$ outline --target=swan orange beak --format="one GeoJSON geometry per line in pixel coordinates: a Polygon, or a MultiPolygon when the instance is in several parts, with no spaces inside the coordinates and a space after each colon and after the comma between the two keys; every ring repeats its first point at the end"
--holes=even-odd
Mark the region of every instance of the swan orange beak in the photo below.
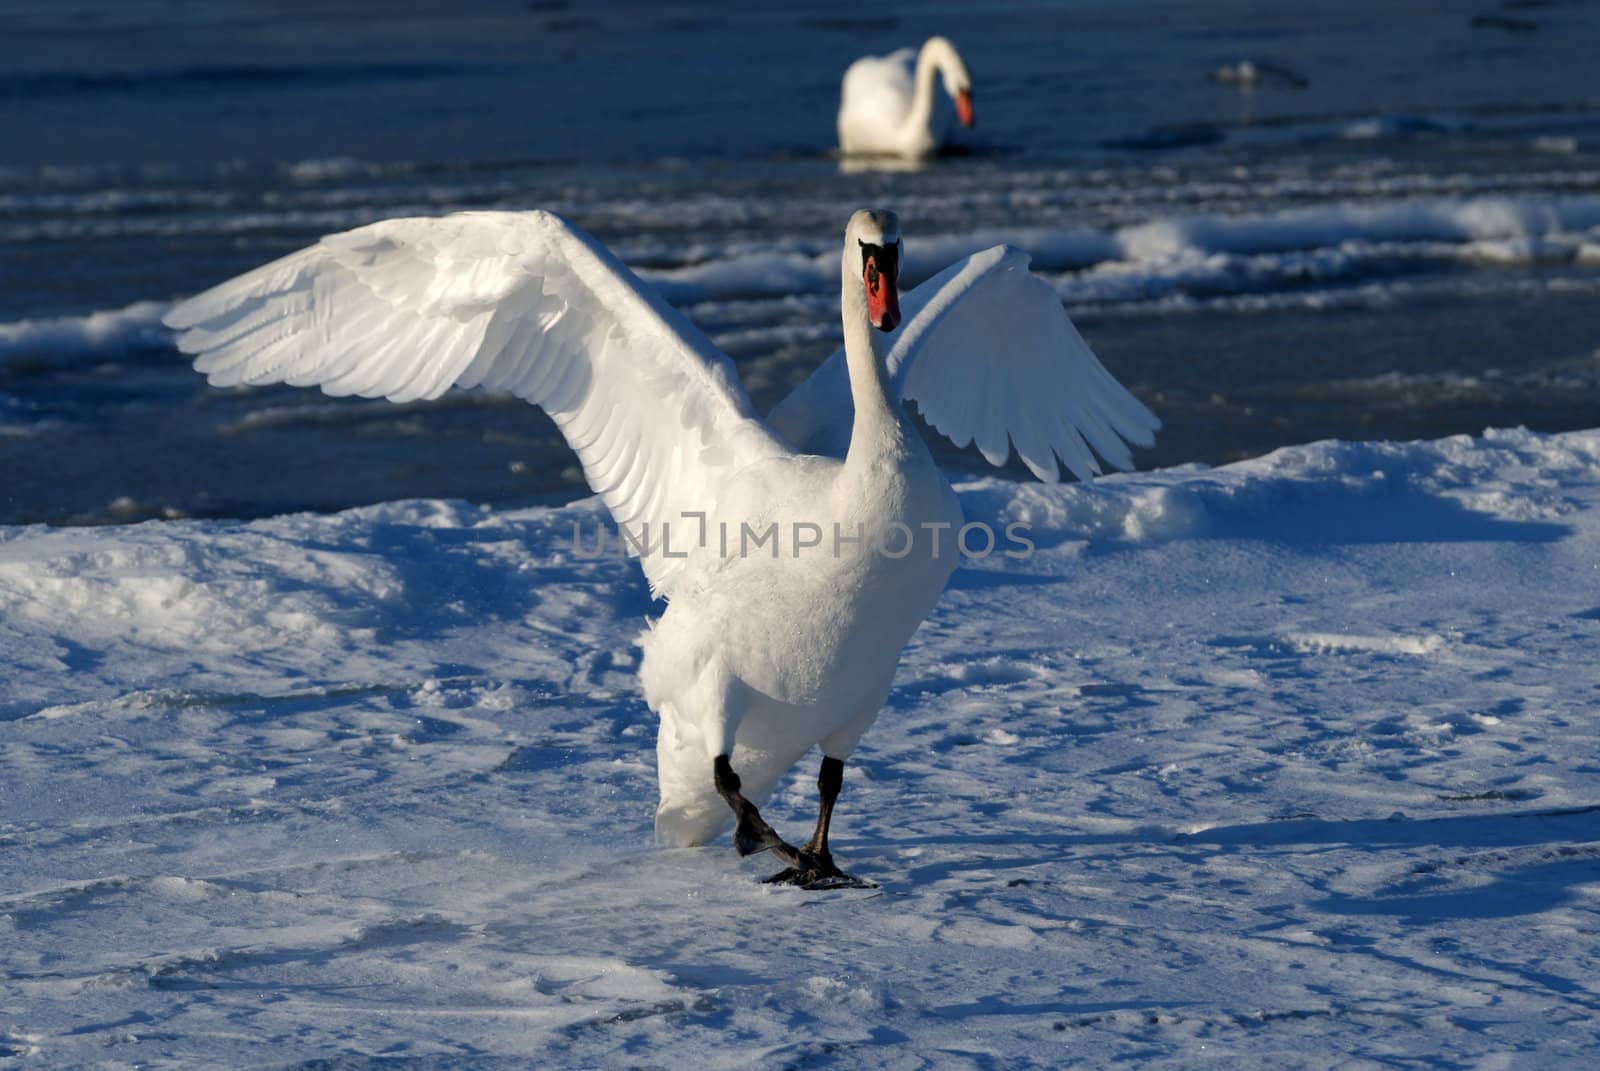
{"type": "Polygon", "coordinates": [[[893,330],[901,322],[901,314],[898,302],[897,278],[893,270],[880,271],[875,257],[868,256],[863,276],[868,302],[869,320],[873,327],[885,332],[893,330]]]}
{"type": "Polygon", "coordinates": [[[975,118],[971,90],[964,90],[957,93],[955,100],[955,105],[959,120],[964,127],[971,128],[975,126],[975,118]]]}

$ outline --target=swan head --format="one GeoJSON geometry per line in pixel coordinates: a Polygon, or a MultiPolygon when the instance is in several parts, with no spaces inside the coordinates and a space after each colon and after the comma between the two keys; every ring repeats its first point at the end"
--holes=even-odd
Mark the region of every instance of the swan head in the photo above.
{"type": "Polygon", "coordinates": [[[858,278],[864,290],[868,319],[872,326],[882,331],[891,331],[900,323],[901,315],[898,300],[898,280],[902,246],[899,224],[895,213],[885,210],[860,210],[853,214],[847,227],[844,254],[844,270],[847,278],[858,278]]]}
{"type": "Polygon", "coordinates": [[[970,128],[975,127],[975,114],[972,101],[972,93],[970,86],[966,89],[960,90],[953,96],[959,121],[963,127],[970,128]]]}
{"type": "Polygon", "coordinates": [[[962,126],[969,128],[976,126],[973,105],[972,79],[961,57],[949,40],[941,36],[930,37],[922,48],[939,71],[944,89],[954,102],[958,118],[962,126]]]}

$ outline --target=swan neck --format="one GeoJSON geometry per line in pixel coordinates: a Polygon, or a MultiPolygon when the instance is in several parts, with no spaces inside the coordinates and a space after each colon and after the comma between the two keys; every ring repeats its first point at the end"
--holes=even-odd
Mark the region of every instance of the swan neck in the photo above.
{"type": "Polygon", "coordinates": [[[907,125],[914,129],[922,129],[930,126],[934,105],[934,82],[940,67],[940,62],[934,42],[929,41],[919,51],[914,74],[914,94],[911,108],[906,120],[907,125]]]}
{"type": "Polygon", "coordinates": [[[860,282],[846,276],[841,300],[846,358],[854,413],[848,459],[860,459],[898,433],[899,423],[885,360],[880,350],[882,334],[870,326],[865,294],[860,282]]]}

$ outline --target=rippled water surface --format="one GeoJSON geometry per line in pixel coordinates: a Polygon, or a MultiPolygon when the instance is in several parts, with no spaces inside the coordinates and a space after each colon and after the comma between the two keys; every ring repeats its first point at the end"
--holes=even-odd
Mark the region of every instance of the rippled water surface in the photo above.
{"type": "MultiPolygon", "coordinates": [[[[337,230],[389,216],[478,208],[553,208],[599,236],[727,349],[765,409],[838,345],[836,242],[849,211],[867,204],[895,207],[906,229],[908,285],[964,254],[1004,241],[1029,250],[1107,366],[1159,412],[1168,426],[1141,465],[1223,461],[1314,438],[1418,438],[1520,423],[1545,430],[1594,425],[1600,417],[1600,91],[1590,74],[1600,47],[1600,5],[1442,4],[1404,15],[1381,3],[1307,4],[1265,15],[1249,4],[1114,3],[898,5],[785,5],[781,11],[710,5],[334,2],[315,4],[42,3],[8,5],[0,51],[0,468],[0,522],[97,522],[183,515],[249,516],[424,495],[508,504],[571,497],[583,486],[574,461],[544,416],[518,402],[474,394],[403,407],[284,388],[213,391],[178,357],[158,319],[170,301],[337,230]],[[838,78],[851,57],[913,42],[933,31],[953,37],[975,73],[980,125],[955,154],[914,172],[845,167],[830,154],[838,78]],[[1249,93],[1214,74],[1247,58],[1267,73],[1249,93]]],[[[982,464],[949,447],[951,466],[982,464]]]]}

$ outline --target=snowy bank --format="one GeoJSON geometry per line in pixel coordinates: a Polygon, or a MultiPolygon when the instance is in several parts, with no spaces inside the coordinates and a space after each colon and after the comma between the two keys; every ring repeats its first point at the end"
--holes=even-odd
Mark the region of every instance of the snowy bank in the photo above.
{"type": "MultiPolygon", "coordinates": [[[[1143,1067],[1587,1066],[1599,1053],[1596,927],[1600,905],[1600,668],[1600,430],[1555,436],[1509,431],[1423,443],[1320,443],[1220,469],[1186,468],[1057,487],[989,480],[960,488],[968,518],[1029,525],[1036,553],[967,564],[908,652],[887,709],[848,768],[834,835],[841,865],[883,883],[882,892],[820,895],[758,885],[770,861],[739,861],[728,846],[666,853],[650,845],[654,723],[636,695],[634,637],[651,603],[632,563],[573,556],[572,527],[599,519],[595,504],[505,512],[430,500],[254,522],[157,522],[107,529],[0,528],[0,1052],[46,1066],[376,1066],[400,1058],[427,1067],[654,1065],[988,1067],[1138,1060],[1143,1067]]],[[[815,770],[803,763],[766,811],[782,830],[809,823],[815,770]]]]}

